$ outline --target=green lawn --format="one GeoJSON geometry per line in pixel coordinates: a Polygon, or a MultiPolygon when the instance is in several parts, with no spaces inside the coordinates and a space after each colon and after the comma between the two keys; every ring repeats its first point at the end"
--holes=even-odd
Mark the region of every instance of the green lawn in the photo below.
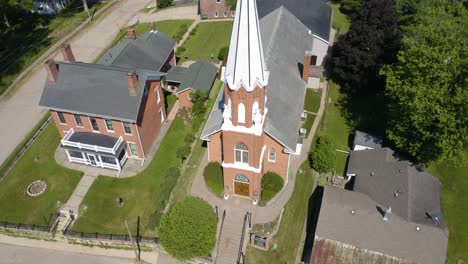
{"type": "Polygon", "coordinates": [[[320,106],[321,92],[323,91],[320,89],[307,89],[306,91],[306,95],[305,99],[304,108],[305,110],[310,112],[317,113],[320,106]]]}
{"type": "Polygon", "coordinates": [[[176,118],[162,141],[153,159],[146,169],[136,176],[128,178],[115,178],[103,176],[99,176],[94,183],[85,197],[80,207],[80,216],[77,221],[73,226],[74,231],[88,232],[92,233],[97,232],[103,233],[124,234],[126,233],[124,222],[127,219],[132,230],[135,231],[138,216],[141,216],[140,225],[140,232],[146,236],[153,236],[157,234],[157,227],[162,212],[166,205],[172,190],[167,188],[166,181],[171,180],[166,178],[166,170],[171,167],[181,168],[181,161],[176,155],[177,149],[185,144],[184,139],[186,135],[189,131],[181,118],[176,118]],[[116,207],[116,201],[120,196],[123,200],[124,204],[122,208],[116,207]]]}
{"type": "Polygon", "coordinates": [[[229,44],[232,28],[232,21],[222,21],[220,22],[205,22],[198,24],[195,29],[195,34],[191,35],[184,43],[182,47],[186,50],[178,53],[179,61],[203,59],[218,61],[218,53],[221,48],[229,46],[229,44]]]}
{"type": "MultiPolygon", "coordinates": [[[[468,205],[466,199],[468,192],[468,166],[458,168],[446,165],[447,164],[432,164],[428,170],[431,174],[438,178],[441,182],[442,196],[442,210],[450,231],[449,236],[449,242],[446,263],[456,263],[457,258],[462,257],[466,263],[468,260],[468,205]]],[[[464,155],[468,155],[467,151],[464,155]]]]}
{"type": "Polygon", "coordinates": [[[345,176],[346,174],[347,162],[348,158],[348,154],[340,152],[336,152],[335,171],[337,175],[341,176],[345,176]]]}
{"type": "MultiPolygon", "coordinates": [[[[195,20],[166,20],[162,21],[156,21],[156,28],[168,36],[174,39],[177,34],[182,24],[188,28],[195,20]]],[[[122,28],[111,43],[97,56],[94,62],[96,62],[103,56],[106,51],[117,44],[120,40],[126,36],[127,32],[127,28],[122,28]]],[[[135,28],[137,36],[141,35],[150,30],[149,23],[136,24],[135,28]]],[[[185,33],[186,31],[182,32],[185,33]]]]}
{"type": "Polygon", "coordinates": [[[335,144],[336,148],[347,151],[351,150],[348,143],[349,136],[354,132],[348,124],[346,119],[342,113],[340,107],[340,100],[344,95],[341,94],[340,89],[338,85],[331,81],[330,80],[329,87],[326,109],[320,131],[320,134],[327,135],[332,139],[335,144]]]}
{"type": "Polygon", "coordinates": [[[169,114],[172,108],[177,100],[177,96],[174,93],[164,92],[164,95],[166,104],[166,113],[169,114]]]}
{"type": "MultiPolygon", "coordinates": [[[[191,187],[202,158],[206,151],[206,148],[201,140],[198,135],[190,156],[186,164],[172,193],[171,199],[171,203],[182,201],[186,197],[190,195],[191,191],[191,187]]],[[[211,89],[207,105],[207,112],[204,118],[207,118],[214,104],[216,98],[223,84],[220,80],[216,80],[211,89]]],[[[204,126],[204,121],[200,126],[202,130],[204,126]]]]}
{"type": "Polygon", "coordinates": [[[11,223],[34,224],[34,225],[47,226],[51,217],[57,210],[62,205],[66,202],[80,180],[83,173],[58,166],[54,158],[54,154],[60,141],[60,137],[54,125],[50,124],[13,168],[0,183],[0,221],[6,221],[11,223]],[[47,185],[46,191],[38,197],[31,197],[27,195],[26,189],[29,184],[37,180],[44,180],[47,185]]]}
{"type": "Polygon", "coordinates": [[[313,123],[315,119],[315,115],[308,113],[306,121],[302,124],[302,128],[305,128],[307,130],[306,132],[306,136],[307,138],[311,130],[313,123]]]}
{"type": "MultiPolygon", "coordinates": [[[[82,9],[82,1],[76,0],[58,14],[54,16],[38,15],[33,14],[26,16],[22,16],[18,19],[12,19],[12,30],[0,30],[0,37],[2,40],[0,47],[0,61],[2,62],[0,66],[0,94],[2,94],[15,79],[22,72],[53,45],[76,28],[87,19],[87,14],[82,9]]],[[[99,3],[89,3],[91,15],[95,12],[106,4],[98,2],[99,3]]]]}
{"type": "Polygon", "coordinates": [[[260,250],[249,246],[247,252],[246,259],[246,263],[263,263],[267,264],[274,263],[295,263],[297,251],[302,245],[300,244],[303,227],[308,208],[308,202],[311,195],[315,173],[309,166],[307,161],[300,167],[303,169],[303,173],[298,173],[295,182],[294,190],[290,199],[286,205],[285,208],[278,233],[274,237],[270,245],[278,244],[278,248],[267,251],[260,250]]]}
{"type": "Polygon", "coordinates": [[[332,27],[336,29],[337,31],[337,35],[344,34],[349,30],[351,21],[350,20],[346,14],[341,13],[339,9],[340,5],[339,3],[332,3],[330,4],[333,10],[333,14],[332,27]]]}

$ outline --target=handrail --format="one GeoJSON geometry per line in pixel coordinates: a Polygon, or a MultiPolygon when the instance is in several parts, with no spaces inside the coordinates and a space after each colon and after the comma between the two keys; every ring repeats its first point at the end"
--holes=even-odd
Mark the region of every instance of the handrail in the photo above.
{"type": "Polygon", "coordinates": [[[249,212],[246,212],[244,219],[242,231],[240,243],[238,256],[237,260],[237,264],[243,263],[243,244],[245,237],[245,233],[247,221],[249,216],[249,212]]]}
{"type": "Polygon", "coordinates": [[[67,146],[76,147],[80,149],[84,149],[93,150],[97,152],[101,152],[110,153],[115,155],[118,149],[123,141],[123,138],[120,136],[119,138],[112,148],[101,147],[96,145],[84,144],[84,143],[69,141],[70,138],[75,132],[72,127],[66,134],[62,140],[61,141],[62,145],[67,146]]]}

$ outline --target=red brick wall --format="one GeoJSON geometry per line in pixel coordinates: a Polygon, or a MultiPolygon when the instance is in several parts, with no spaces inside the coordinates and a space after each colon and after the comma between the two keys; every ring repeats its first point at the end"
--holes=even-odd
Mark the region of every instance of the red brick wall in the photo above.
{"type": "Polygon", "coordinates": [[[166,61],[163,65],[160,70],[162,72],[167,72],[172,67],[176,65],[176,58],[174,49],[168,57],[166,61]]]}
{"type": "Polygon", "coordinates": [[[255,199],[259,200],[261,196],[261,180],[262,174],[255,173],[250,171],[246,171],[237,169],[227,168],[223,168],[224,186],[225,184],[224,191],[225,194],[234,195],[234,179],[237,174],[242,174],[249,179],[249,199],[255,199]],[[253,195],[256,193],[258,195],[253,195]]]}
{"type": "Polygon", "coordinates": [[[222,153],[221,136],[221,132],[220,132],[213,134],[211,137],[211,141],[208,142],[209,158],[209,161],[212,162],[217,162],[222,163],[222,153]]]}
{"type": "Polygon", "coordinates": [[[188,89],[182,92],[177,94],[178,100],[179,100],[179,104],[181,108],[184,107],[192,107],[193,104],[189,97],[190,95],[193,91],[192,89],[188,89]]]}
{"type": "Polygon", "coordinates": [[[164,98],[160,82],[147,82],[148,91],[148,95],[144,98],[143,98],[138,120],[138,128],[140,135],[141,140],[145,153],[148,153],[149,150],[162,125],[160,111],[161,109],[163,113],[164,121],[166,118],[165,105],[164,98]],[[159,93],[159,103],[157,93],[159,93]]]}
{"type": "Polygon", "coordinates": [[[234,151],[235,145],[241,143],[245,144],[248,148],[249,153],[248,157],[249,161],[248,162],[249,166],[257,168],[259,167],[261,161],[260,160],[261,152],[264,144],[262,136],[258,136],[236,132],[228,131],[223,131],[222,135],[223,151],[223,160],[227,163],[234,163],[235,159],[234,155],[234,151]]]}
{"type": "Polygon", "coordinates": [[[216,0],[200,0],[200,15],[202,16],[206,16],[211,19],[214,18],[221,18],[225,18],[224,13],[225,11],[226,13],[226,17],[229,18],[233,17],[231,13],[231,11],[228,5],[226,0],[219,0],[219,4],[216,0]],[[216,16],[216,11],[218,15],[217,17],[216,16]]]}
{"type": "MultiPolygon", "coordinates": [[[[108,131],[106,127],[105,120],[99,117],[95,117],[99,128],[98,132],[93,131],[90,121],[88,116],[84,115],[80,115],[83,126],[81,127],[77,126],[74,118],[73,114],[69,113],[63,113],[66,123],[67,124],[61,124],[58,117],[56,112],[51,110],[51,114],[54,120],[56,126],[62,138],[63,138],[66,132],[73,128],[75,132],[91,132],[98,133],[110,136],[116,138],[122,137],[126,142],[131,142],[136,144],[138,153],[138,158],[143,158],[143,154],[141,146],[139,141],[135,124],[130,124],[130,126],[132,133],[131,135],[125,133],[122,122],[118,120],[112,120],[114,132],[108,131]]],[[[126,147],[127,155],[131,158],[131,153],[127,143],[126,147]]]]}
{"type": "Polygon", "coordinates": [[[253,104],[256,100],[259,104],[259,108],[263,115],[263,111],[265,103],[265,88],[255,87],[252,92],[248,92],[242,87],[235,91],[231,90],[226,83],[224,88],[226,101],[227,103],[230,98],[231,99],[232,115],[232,122],[234,126],[240,125],[250,127],[253,125],[252,118],[253,104]],[[245,123],[238,123],[238,104],[243,103],[245,107],[245,123]]]}
{"type": "Polygon", "coordinates": [[[288,172],[289,154],[284,152],[284,147],[275,140],[268,135],[264,133],[264,140],[266,147],[265,153],[263,159],[263,172],[265,173],[269,171],[275,172],[281,176],[286,183],[288,172]],[[268,161],[269,150],[272,148],[276,151],[276,158],[275,162],[268,161]]]}

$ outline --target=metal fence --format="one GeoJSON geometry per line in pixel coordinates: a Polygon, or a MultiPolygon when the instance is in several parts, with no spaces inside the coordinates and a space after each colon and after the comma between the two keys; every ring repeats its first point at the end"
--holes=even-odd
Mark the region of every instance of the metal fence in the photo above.
{"type": "MultiPolygon", "coordinates": [[[[62,233],[66,236],[85,240],[94,240],[114,242],[132,242],[131,237],[126,234],[123,235],[119,234],[110,234],[92,233],[78,232],[70,230],[66,230],[66,231],[62,233]]],[[[140,242],[151,244],[159,244],[159,238],[157,237],[144,237],[140,236],[135,238],[140,242]]]]}
{"type": "Polygon", "coordinates": [[[2,228],[20,230],[37,231],[49,233],[49,227],[40,226],[32,224],[31,225],[25,224],[14,224],[2,221],[0,221],[0,227],[2,228]]]}

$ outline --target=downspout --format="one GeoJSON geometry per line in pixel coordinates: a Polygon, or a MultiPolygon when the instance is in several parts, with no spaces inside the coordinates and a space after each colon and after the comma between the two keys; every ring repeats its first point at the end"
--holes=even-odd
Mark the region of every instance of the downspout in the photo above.
{"type": "Polygon", "coordinates": [[[289,181],[289,177],[290,167],[290,160],[291,154],[288,154],[288,165],[287,170],[286,181],[286,185],[289,181]]]}
{"type": "Polygon", "coordinates": [[[141,150],[143,155],[143,159],[141,165],[142,166],[143,166],[145,159],[145,155],[141,139],[138,126],[135,122],[137,134],[140,144],[141,150]]]}

